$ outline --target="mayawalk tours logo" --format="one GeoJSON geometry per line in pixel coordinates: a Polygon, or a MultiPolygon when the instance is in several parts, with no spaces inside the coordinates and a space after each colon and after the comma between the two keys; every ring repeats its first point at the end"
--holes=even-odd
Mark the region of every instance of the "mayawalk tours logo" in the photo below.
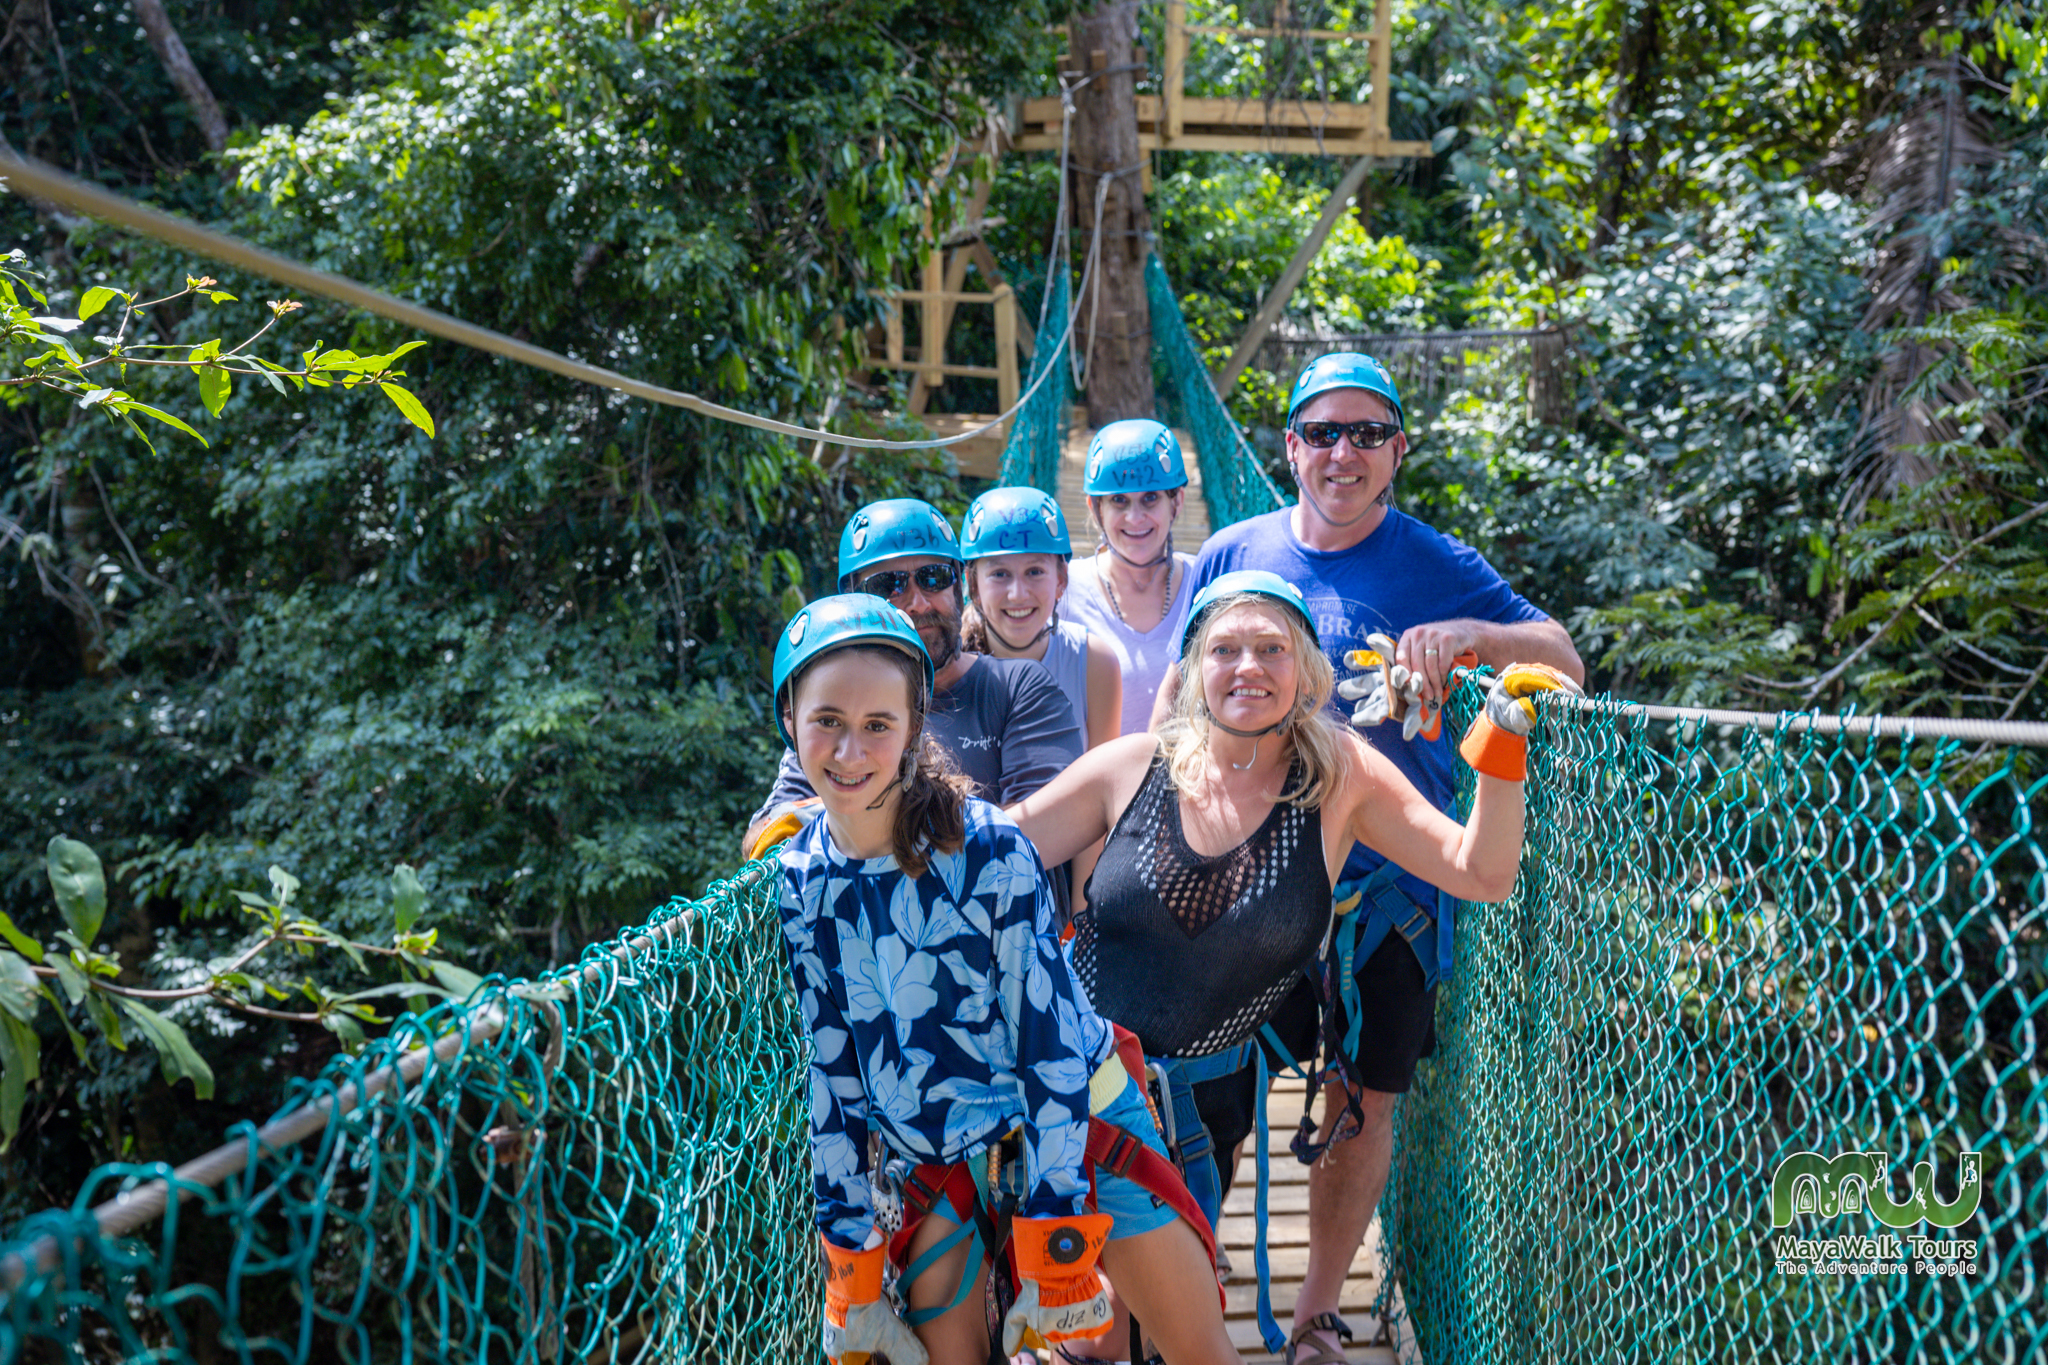
{"type": "MultiPolygon", "coordinates": [[[[1800,1214],[1823,1220],[1867,1210],[1885,1229],[1907,1229],[1922,1224],[1944,1230],[1957,1228],[1977,1212],[1981,1198],[1981,1153],[1959,1153],[1958,1198],[1945,1202],[1936,1197],[1934,1164],[1922,1161],[1913,1167],[1910,1193],[1904,1201],[1893,1201],[1885,1152],[1847,1152],[1831,1158],[1803,1150],[1781,1160],[1772,1180],[1772,1226],[1788,1228],[1800,1214]]],[[[1884,1232],[1818,1237],[1779,1233],[1773,1240],[1778,1271],[1784,1274],[1886,1275],[1923,1274],[1945,1276],[1977,1274],[1980,1245],[1978,1239],[1884,1232]]]]}

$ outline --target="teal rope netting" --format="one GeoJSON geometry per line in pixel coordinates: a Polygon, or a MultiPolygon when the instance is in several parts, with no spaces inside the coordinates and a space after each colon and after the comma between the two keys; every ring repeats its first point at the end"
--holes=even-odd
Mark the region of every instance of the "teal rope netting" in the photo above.
{"type": "Polygon", "coordinates": [[[1070,389],[1069,345],[1049,345],[1049,339],[1066,336],[1070,302],[1066,287],[1051,289],[1037,333],[1040,339],[1024,384],[1027,389],[1051,366],[1058,369],[1012,419],[1001,461],[998,483],[1003,486],[1029,486],[1056,495],[1070,389]]]}
{"type": "MultiPolygon", "coordinates": [[[[1877,737],[1748,731],[1547,709],[1532,750],[1528,846],[1514,897],[1461,914],[1455,977],[1438,999],[1439,1047],[1399,1112],[1394,1182],[1385,1201],[1387,1312],[1405,1312],[1426,1360],[2034,1361],[2048,1349],[2038,1270],[2048,1249],[2048,1089],[2036,1026],[2048,996],[2048,776],[2042,751],[1877,737]],[[1769,1195],[1776,1161],[1800,1150],[1886,1152],[1896,1190],[1912,1162],[1932,1161],[1947,1199],[1961,1150],[1983,1153],[1982,1203],[1950,1236],[1978,1242],[1973,1273],[1806,1275],[1781,1268],[1778,1238],[1883,1233],[1866,1210],[1774,1229],[1769,1195]]],[[[806,1038],[786,982],[772,865],[754,864],[541,982],[494,982],[469,1003],[420,1016],[286,1097],[293,1113],[395,1066],[412,1070],[294,1144],[237,1129],[246,1169],[125,1236],[103,1234],[93,1204],[170,1174],[166,1166],[102,1166],[68,1209],[33,1218],[0,1247],[0,1365],[64,1354],[130,1361],[794,1361],[815,1355],[818,1306],[806,1138],[806,1038]]]]}
{"type": "Polygon", "coordinates": [[[1186,428],[1194,440],[1211,527],[1216,529],[1291,503],[1267,474],[1253,447],[1217,395],[1161,262],[1153,254],[1146,259],[1145,280],[1155,352],[1164,372],[1176,422],[1162,414],[1161,420],[1186,428]]]}

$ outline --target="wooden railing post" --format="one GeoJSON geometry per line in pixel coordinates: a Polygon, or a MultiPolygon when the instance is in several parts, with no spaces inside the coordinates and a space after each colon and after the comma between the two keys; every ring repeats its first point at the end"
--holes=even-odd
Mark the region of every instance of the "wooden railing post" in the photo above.
{"type": "Polygon", "coordinates": [[[998,411],[1007,412],[1016,404],[1020,392],[1017,339],[1017,306],[1014,292],[1007,283],[998,285],[994,291],[996,361],[998,373],[998,411]]]}
{"type": "Polygon", "coordinates": [[[1381,144],[1391,141],[1390,113],[1392,33],[1391,0],[1377,0],[1376,13],[1371,39],[1372,84],[1368,130],[1369,140],[1381,144]]]}
{"type": "Polygon", "coordinates": [[[941,368],[945,359],[945,341],[946,311],[942,296],[945,291],[943,258],[934,231],[930,207],[927,203],[925,214],[926,235],[934,243],[924,262],[922,287],[924,295],[920,360],[927,365],[920,376],[927,391],[943,386],[944,376],[941,368]]]}
{"type": "Polygon", "coordinates": [[[1167,6],[1161,81],[1161,113],[1159,135],[1162,148],[1173,147],[1183,132],[1183,98],[1187,52],[1186,0],[1170,0],[1167,6]]]}

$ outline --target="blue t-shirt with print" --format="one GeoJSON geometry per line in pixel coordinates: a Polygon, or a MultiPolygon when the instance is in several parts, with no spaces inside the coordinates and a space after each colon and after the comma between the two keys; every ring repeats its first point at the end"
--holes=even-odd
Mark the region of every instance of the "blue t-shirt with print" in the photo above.
{"type": "Polygon", "coordinates": [[[1073,977],[1054,931],[1050,891],[1036,850],[1002,810],[971,797],[965,803],[965,841],[958,853],[933,853],[923,874],[910,879],[891,856],[851,859],[833,844],[829,819],[816,819],[782,848],[781,920],[797,995],[814,1047],[809,1083],[814,1184],[819,1229],[837,1245],[857,1250],[874,1226],[868,1135],[878,1131],[891,1150],[920,1162],[957,1164],[1022,1124],[1027,1186],[1021,1212],[1028,1217],[1060,1217],[1077,1213],[1089,1186],[1083,1159],[1088,1131],[1090,1077],[1113,1051],[1113,1035],[1073,977]]]}
{"type": "MultiPolygon", "coordinates": [[[[1322,646],[1341,680],[1350,675],[1343,658],[1348,651],[1368,649],[1367,634],[1378,631],[1397,639],[1411,626],[1460,617],[1505,624],[1551,619],[1514,591],[1476,550],[1391,507],[1380,525],[1360,544],[1340,551],[1319,551],[1303,545],[1293,531],[1291,507],[1232,524],[1210,537],[1197,562],[1192,585],[1196,593],[1223,573],[1248,569],[1270,570],[1300,589],[1313,614],[1322,646]]],[[[1458,760],[1448,726],[1435,741],[1402,740],[1400,726],[1389,723],[1357,732],[1389,758],[1434,805],[1448,813],[1453,805],[1458,760]]],[[[1362,844],[1354,846],[1344,867],[1345,881],[1369,874],[1387,860],[1362,844]]],[[[1400,878],[1405,890],[1425,906],[1434,906],[1435,890],[1411,873],[1400,878]]],[[[1331,713],[1346,725],[1354,703],[1332,698],[1331,713]]],[[[1184,611],[1174,635],[1185,627],[1184,611]]]]}

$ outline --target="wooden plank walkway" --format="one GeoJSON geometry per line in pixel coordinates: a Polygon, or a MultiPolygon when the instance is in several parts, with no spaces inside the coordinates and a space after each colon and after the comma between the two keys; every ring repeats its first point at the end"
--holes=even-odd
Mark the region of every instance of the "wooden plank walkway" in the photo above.
{"type": "MultiPolygon", "coordinates": [[[[1302,1083],[1291,1077],[1281,1077],[1269,1093],[1270,1143],[1269,1247],[1274,1313],[1285,1333],[1306,1267],[1308,1244],[1308,1168],[1296,1161],[1288,1147],[1302,1103],[1302,1083]]],[[[1256,1325],[1255,1222],[1256,1161],[1248,1141],[1232,1189],[1225,1202],[1220,1238],[1233,1268],[1225,1287],[1227,1323],[1234,1343],[1250,1365],[1275,1365],[1283,1358],[1266,1354],[1256,1325]]],[[[1339,1311],[1358,1335],[1348,1354],[1355,1365],[1420,1365],[1421,1354],[1405,1329],[1395,1346],[1367,1346],[1378,1335],[1379,1322],[1372,1310],[1380,1290],[1380,1224],[1376,1219],[1353,1263],[1340,1299],[1339,1311]]]]}

